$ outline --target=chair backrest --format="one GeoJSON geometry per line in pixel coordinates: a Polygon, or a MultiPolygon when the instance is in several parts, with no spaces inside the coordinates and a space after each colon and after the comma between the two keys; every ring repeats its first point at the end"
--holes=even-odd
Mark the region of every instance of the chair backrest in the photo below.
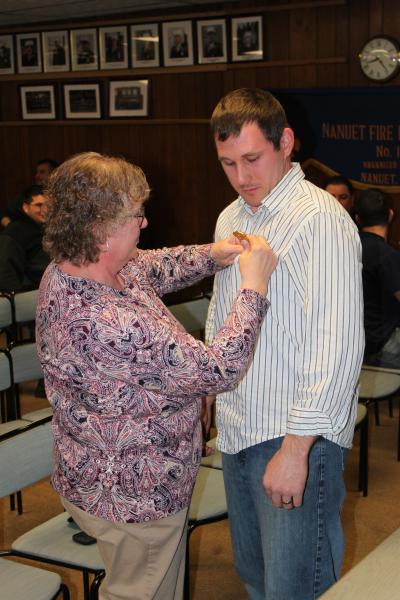
{"type": "Polygon", "coordinates": [[[12,325],[13,320],[12,313],[12,306],[10,298],[6,295],[2,294],[0,296],[0,331],[12,325]]]}
{"type": "Polygon", "coordinates": [[[202,332],[204,330],[210,301],[207,297],[200,298],[177,304],[168,306],[168,308],[174,316],[185,328],[190,333],[198,331],[202,332]]]}
{"type": "Polygon", "coordinates": [[[29,291],[23,292],[18,292],[13,295],[14,321],[18,324],[36,320],[35,319],[38,294],[38,289],[29,291]]]}
{"type": "Polygon", "coordinates": [[[0,350],[0,390],[1,392],[8,389],[12,387],[11,369],[10,358],[8,352],[4,350],[0,350]]]}
{"type": "Polygon", "coordinates": [[[52,471],[52,451],[53,439],[50,422],[33,426],[27,430],[23,430],[6,439],[0,441],[0,497],[5,497],[37,482],[50,475],[52,471]]]}
{"type": "Polygon", "coordinates": [[[43,373],[37,353],[36,344],[32,342],[26,343],[16,344],[10,348],[10,352],[12,364],[13,379],[16,384],[28,381],[40,379],[44,377],[43,373]]]}

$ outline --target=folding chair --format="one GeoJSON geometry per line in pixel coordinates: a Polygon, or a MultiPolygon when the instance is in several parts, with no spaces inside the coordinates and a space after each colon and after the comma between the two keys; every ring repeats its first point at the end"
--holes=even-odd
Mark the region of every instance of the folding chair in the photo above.
{"type": "Polygon", "coordinates": [[[13,316],[13,321],[15,332],[15,339],[19,340],[23,339],[22,330],[23,326],[26,325],[30,326],[31,331],[29,337],[34,337],[33,331],[36,314],[36,310],[38,295],[38,289],[13,293],[11,297],[13,316]]]}
{"type": "MultiPolygon", "coordinates": [[[[13,494],[23,487],[27,487],[46,476],[51,465],[51,459],[39,460],[45,457],[40,447],[42,436],[37,434],[33,431],[15,430],[0,434],[0,498],[13,494]]],[[[62,583],[59,575],[44,569],[25,565],[18,562],[7,560],[6,556],[17,556],[13,549],[0,551],[0,565],[1,597],[10,600],[25,600],[30,597],[39,600],[51,600],[62,594],[63,600],[69,600],[69,589],[62,583]]],[[[41,429],[47,431],[48,427],[42,425],[41,429]]]]}
{"type": "MultiPolygon", "coordinates": [[[[104,575],[104,566],[97,549],[97,544],[86,546],[77,544],[72,540],[72,536],[75,531],[68,522],[68,513],[64,512],[59,515],[41,524],[17,538],[11,545],[11,555],[39,562],[56,565],[65,568],[81,571],[83,575],[84,596],[85,600],[96,600],[98,588],[104,575]],[[95,576],[91,586],[89,580],[90,573],[95,576]]],[[[47,418],[47,422],[31,423],[26,429],[5,439],[0,439],[0,495],[5,496],[22,489],[50,475],[52,471],[52,449],[53,441],[50,422],[47,418]]]]}
{"type": "Polygon", "coordinates": [[[13,316],[11,296],[5,293],[0,293],[0,333],[4,334],[5,338],[5,345],[9,344],[11,340],[11,333],[13,322],[13,316]]]}
{"type": "Polygon", "coordinates": [[[222,470],[220,469],[200,466],[195,485],[189,509],[188,524],[184,589],[184,599],[189,600],[190,596],[190,554],[189,550],[190,544],[190,536],[197,527],[222,520],[228,518],[227,505],[222,470]]]}

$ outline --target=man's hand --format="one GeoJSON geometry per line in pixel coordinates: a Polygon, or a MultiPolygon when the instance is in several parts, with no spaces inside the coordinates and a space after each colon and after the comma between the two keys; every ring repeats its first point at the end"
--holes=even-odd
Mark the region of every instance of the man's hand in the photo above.
{"type": "Polygon", "coordinates": [[[203,437],[203,441],[202,456],[208,456],[214,453],[214,450],[206,445],[206,442],[208,438],[212,420],[212,407],[217,396],[206,396],[202,398],[202,403],[201,418],[203,437]]]}
{"type": "Polygon", "coordinates": [[[270,497],[274,506],[280,508],[290,509],[300,507],[303,501],[303,496],[308,474],[308,455],[311,448],[318,436],[300,436],[287,434],[285,437],[281,447],[267,465],[263,479],[263,485],[266,495],[270,497]]]}

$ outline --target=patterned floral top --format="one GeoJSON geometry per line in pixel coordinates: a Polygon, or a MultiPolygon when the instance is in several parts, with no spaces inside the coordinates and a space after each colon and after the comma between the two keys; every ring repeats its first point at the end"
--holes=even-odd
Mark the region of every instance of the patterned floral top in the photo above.
{"type": "Polygon", "coordinates": [[[243,290],[239,293],[229,317],[209,348],[186,332],[161,301],[159,296],[186,286],[214,273],[218,268],[210,256],[210,244],[140,252],[137,259],[128,263],[120,273],[125,283],[125,289],[120,291],[94,281],[66,275],[54,263],[50,264],[41,282],[37,315],[37,345],[45,376],[46,392],[54,410],[53,424],[55,465],[53,475],[54,488],[65,498],[90,514],[115,522],[140,522],[159,519],[176,513],[189,505],[201,454],[200,397],[207,393],[217,393],[233,387],[243,375],[252,356],[261,323],[269,305],[268,300],[251,290],[243,290]]]}

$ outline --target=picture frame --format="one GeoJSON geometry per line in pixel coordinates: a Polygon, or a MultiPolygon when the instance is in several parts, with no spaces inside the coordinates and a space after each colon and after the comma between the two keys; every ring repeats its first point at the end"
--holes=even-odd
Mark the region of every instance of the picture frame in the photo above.
{"type": "Polygon", "coordinates": [[[226,26],[226,19],[209,20],[201,20],[197,21],[198,62],[201,64],[204,63],[222,63],[227,62],[227,49],[226,26]]]}
{"type": "Polygon", "coordinates": [[[100,83],[81,83],[79,84],[64,84],[64,97],[65,119],[97,119],[101,118],[100,91],[100,83]]]}
{"type": "Polygon", "coordinates": [[[21,105],[22,120],[33,120],[56,119],[55,94],[53,85],[42,85],[38,86],[20,86],[21,105]]]}
{"type": "Polygon", "coordinates": [[[232,61],[245,61],[264,60],[263,29],[263,16],[247,16],[245,17],[236,17],[231,19],[232,61]]]}
{"type": "Polygon", "coordinates": [[[56,31],[50,31],[42,32],[43,62],[44,72],[61,72],[70,70],[69,34],[67,30],[60,30],[56,31]]]}
{"type": "Polygon", "coordinates": [[[0,74],[11,74],[15,73],[14,50],[14,43],[12,34],[0,34],[0,74]]]}
{"type": "Polygon", "coordinates": [[[111,26],[109,27],[100,27],[99,32],[100,60],[100,69],[111,69],[128,68],[128,51],[127,26],[111,26]]]}
{"type": "Polygon", "coordinates": [[[166,22],[162,23],[163,48],[164,60],[164,66],[172,66],[193,65],[193,45],[192,22],[188,20],[186,21],[166,22]]]}
{"type": "Polygon", "coordinates": [[[160,66],[159,28],[158,27],[158,23],[151,23],[147,24],[143,24],[131,25],[130,29],[131,49],[131,63],[132,67],[156,67],[160,66]]]}
{"type": "Polygon", "coordinates": [[[144,117],[148,116],[148,100],[149,80],[126,80],[124,81],[111,81],[109,84],[109,117],[144,117]]]}
{"type": "Polygon", "coordinates": [[[42,71],[42,59],[41,52],[40,33],[23,33],[16,35],[17,55],[17,65],[19,73],[33,73],[42,71]]]}
{"type": "Polygon", "coordinates": [[[87,29],[83,29],[71,30],[70,34],[71,50],[71,65],[72,71],[98,70],[98,53],[97,32],[96,28],[89,28],[87,29]]]}

